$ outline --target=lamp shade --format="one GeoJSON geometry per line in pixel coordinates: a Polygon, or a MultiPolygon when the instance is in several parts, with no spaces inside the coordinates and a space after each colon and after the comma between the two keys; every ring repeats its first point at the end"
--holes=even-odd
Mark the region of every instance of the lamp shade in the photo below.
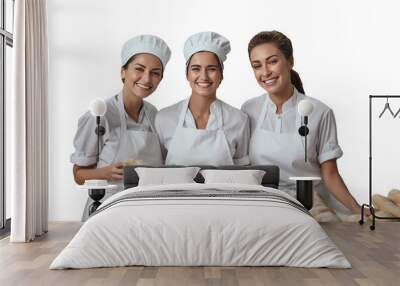
{"type": "Polygon", "coordinates": [[[104,100],[100,98],[97,98],[92,101],[91,101],[89,105],[89,109],[92,115],[95,116],[104,116],[107,110],[107,108],[106,104],[104,100]]]}
{"type": "Polygon", "coordinates": [[[307,116],[311,114],[313,110],[314,107],[310,100],[304,99],[300,101],[298,105],[298,113],[302,116],[307,116]]]}

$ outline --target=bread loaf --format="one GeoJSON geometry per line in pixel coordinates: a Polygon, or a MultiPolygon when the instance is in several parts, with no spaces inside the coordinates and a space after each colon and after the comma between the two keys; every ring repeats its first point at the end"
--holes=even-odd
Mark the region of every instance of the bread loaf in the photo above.
{"type": "Polygon", "coordinates": [[[391,190],[388,194],[388,198],[393,201],[396,205],[400,207],[400,191],[396,189],[391,190]]]}
{"type": "Polygon", "coordinates": [[[393,201],[386,197],[378,194],[374,194],[372,198],[373,204],[376,208],[385,212],[392,214],[393,216],[400,217],[400,207],[396,205],[393,201]]]}

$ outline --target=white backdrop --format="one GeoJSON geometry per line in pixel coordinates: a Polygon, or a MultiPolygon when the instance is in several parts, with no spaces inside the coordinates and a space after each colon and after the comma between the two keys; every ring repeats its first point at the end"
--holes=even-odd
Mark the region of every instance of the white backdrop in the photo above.
{"type": "MultiPolygon", "coordinates": [[[[216,31],[231,40],[232,50],[225,65],[224,80],[218,92],[218,97],[239,108],[243,102],[262,93],[253,77],[247,54],[247,43],[252,36],[262,30],[280,30],[292,40],[294,48],[295,67],[302,79],[307,94],[323,101],[333,109],[336,115],[340,145],[344,151],[344,157],[338,161],[340,171],[349,188],[358,200],[366,202],[368,191],[368,94],[400,94],[399,68],[400,60],[400,37],[398,32],[400,4],[396,1],[347,1],[292,1],[288,0],[274,1],[259,0],[249,1],[219,1],[205,0],[199,1],[163,0],[130,1],[84,0],[48,0],[50,65],[49,82],[49,140],[50,160],[49,191],[49,210],[50,220],[79,220],[86,197],[86,193],[75,188],[69,156],[73,151],[72,141],[76,130],[78,117],[86,110],[89,103],[95,97],[108,97],[120,91],[120,49],[124,41],[137,34],[146,33],[159,35],[168,43],[172,51],[171,60],[167,67],[164,78],[157,91],[147,99],[160,109],[190,95],[185,76],[182,49],[185,39],[193,33],[208,30],[216,31]]],[[[386,119],[378,120],[375,139],[380,142],[374,150],[378,157],[375,180],[376,191],[385,194],[391,188],[400,186],[400,178],[398,174],[400,127],[400,119],[386,119]]],[[[376,101],[375,119],[383,107],[385,101],[376,101]]],[[[400,101],[393,101],[394,110],[400,109],[400,101]]]]}

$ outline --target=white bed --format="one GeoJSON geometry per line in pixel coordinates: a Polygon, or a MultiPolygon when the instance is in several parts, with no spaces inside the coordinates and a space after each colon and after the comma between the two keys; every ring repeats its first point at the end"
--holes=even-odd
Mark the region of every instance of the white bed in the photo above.
{"type": "Polygon", "coordinates": [[[193,184],[182,184],[135,187],[116,194],[104,202],[97,211],[81,228],[72,240],[50,265],[50,269],[108,267],[133,265],[160,266],[277,266],[351,268],[348,261],[319,225],[295,199],[278,190],[261,186],[233,184],[193,184]]]}

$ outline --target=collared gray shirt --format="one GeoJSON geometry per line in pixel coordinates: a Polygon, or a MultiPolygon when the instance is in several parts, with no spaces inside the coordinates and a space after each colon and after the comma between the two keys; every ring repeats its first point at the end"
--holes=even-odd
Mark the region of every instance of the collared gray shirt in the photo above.
{"type": "MultiPolygon", "coordinates": [[[[248,151],[248,146],[250,137],[249,122],[247,115],[238,109],[218,99],[210,105],[210,114],[206,128],[206,130],[218,130],[218,117],[222,117],[223,128],[233,160],[236,165],[244,165],[249,164],[248,151]],[[221,108],[215,108],[219,104],[221,108]],[[222,114],[219,114],[218,110],[221,110],[222,114]]],[[[165,159],[172,138],[179,121],[179,116],[183,108],[184,100],[183,100],[173,105],[160,110],[157,114],[155,121],[155,127],[159,136],[162,147],[164,159],[165,159]]],[[[186,113],[183,127],[196,129],[195,120],[189,108],[186,113]]]]}
{"type": "MultiPolygon", "coordinates": [[[[97,155],[97,135],[94,133],[97,126],[95,117],[88,111],[78,119],[78,127],[73,141],[74,151],[70,157],[70,162],[80,166],[89,166],[96,163],[97,155]]],[[[105,127],[106,133],[101,137],[100,146],[100,153],[104,144],[111,140],[119,140],[121,124],[120,113],[118,106],[118,100],[122,100],[122,91],[119,94],[106,99],[107,112],[101,119],[101,125],[105,127]]],[[[151,126],[154,126],[154,122],[157,111],[156,107],[145,101],[143,101],[143,105],[140,111],[138,121],[133,120],[125,111],[124,115],[127,120],[127,130],[146,131],[152,131],[151,126]]]]}
{"type": "Polygon", "coordinates": [[[267,103],[267,113],[261,125],[262,129],[279,133],[298,133],[296,122],[297,110],[296,102],[306,98],[312,102],[314,106],[313,112],[309,115],[309,122],[310,132],[316,132],[318,140],[316,148],[318,155],[319,164],[331,159],[340,158],[343,153],[338,143],[336,123],[333,111],[326,105],[320,101],[314,98],[306,96],[294,89],[294,93],[283,105],[281,114],[276,114],[277,107],[273,102],[268,94],[264,94],[246,101],[242,106],[242,111],[249,115],[251,135],[255,131],[263,105],[267,103]]]}

